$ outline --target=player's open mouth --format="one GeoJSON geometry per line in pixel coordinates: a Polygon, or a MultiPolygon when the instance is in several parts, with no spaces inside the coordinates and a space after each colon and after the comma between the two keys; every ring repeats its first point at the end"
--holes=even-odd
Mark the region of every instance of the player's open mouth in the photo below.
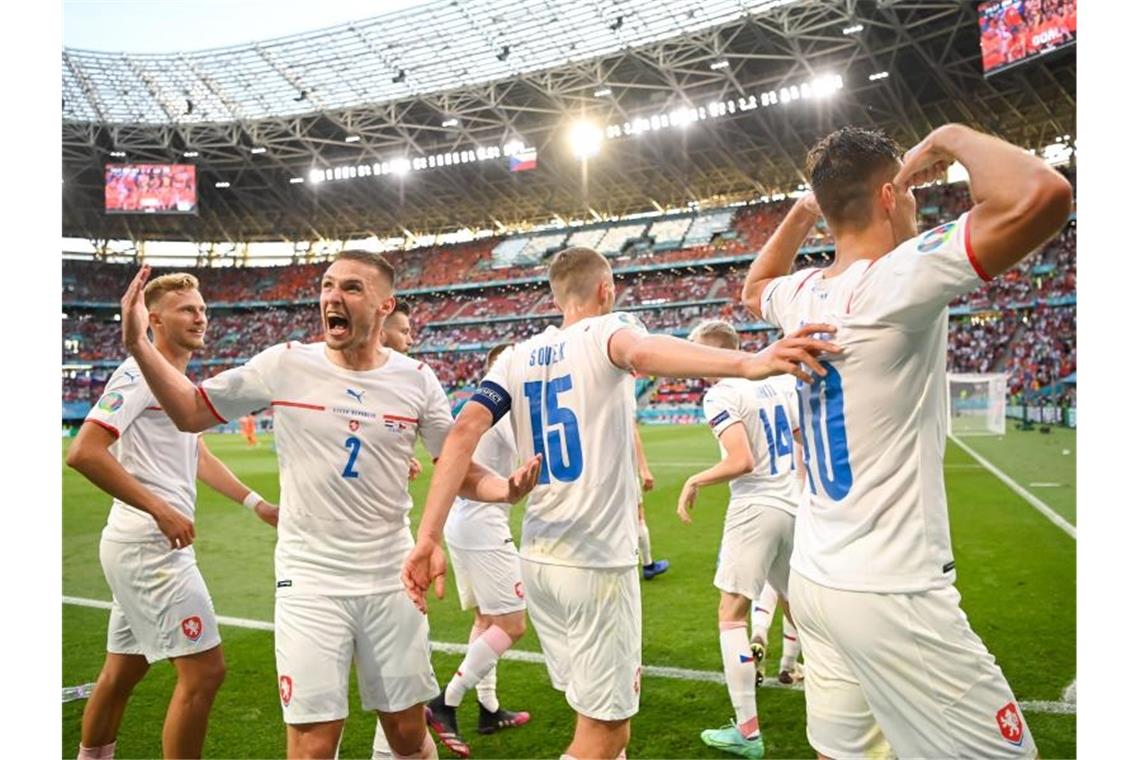
{"type": "Polygon", "coordinates": [[[349,327],[349,321],[345,316],[338,314],[330,313],[326,313],[326,322],[328,334],[333,337],[343,337],[348,333],[349,327]]]}

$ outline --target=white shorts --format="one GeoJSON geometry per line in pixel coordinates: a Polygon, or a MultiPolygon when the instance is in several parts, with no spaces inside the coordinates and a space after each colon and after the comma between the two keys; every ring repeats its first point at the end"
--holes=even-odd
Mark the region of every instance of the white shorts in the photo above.
{"type": "Polygon", "coordinates": [[[128,543],[105,539],[100,540],[100,561],[113,598],[108,628],[107,651],[115,654],[144,655],[149,663],[204,652],[218,646],[221,641],[212,601],[197,565],[193,546],[172,551],[168,545],[156,542],[128,543]]]}
{"type": "Polygon", "coordinates": [[[278,596],[275,605],[275,644],[279,694],[286,724],[298,724],[333,721],[348,717],[349,667],[355,658],[362,709],[370,711],[396,712],[429,700],[440,693],[431,663],[427,620],[402,590],[372,595],[352,597],[316,596],[278,596]]]}
{"type": "Polygon", "coordinates": [[[638,568],[578,568],[522,561],[523,577],[528,599],[528,614],[538,635],[553,687],[565,693],[568,704],[578,713],[597,720],[625,720],[638,712],[641,670],[641,606],[638,568]]]}
{"type": "Polygon", "coordinates": [[[815,583],[793,572],[789,599],[804,651],[808,740],[816,751],[833,758],[882,756],[956,758],[1034,757],[1038,751],[1026,722],[1002,672],[959,606],[961,596],[953,586],[916,593],[884,594],[835,590],[815,583]]]}
{"type": "Polygon", "coordinates": [[[752,600],[760,599],[766,582],[786,597],[796,517],[784,510],[751,502],[730,502],[726,516],[714,586],[724,592],[740,595],[752,600]]]}
{"type": "Polygon", "coordinates": [[[519,555],[516,548],[512,543],[496,549],[482,550],[471,550],[448,547],[462,610],[467,610],[477,607],[484,615],[500,615],[526,610],[519,555]]]}

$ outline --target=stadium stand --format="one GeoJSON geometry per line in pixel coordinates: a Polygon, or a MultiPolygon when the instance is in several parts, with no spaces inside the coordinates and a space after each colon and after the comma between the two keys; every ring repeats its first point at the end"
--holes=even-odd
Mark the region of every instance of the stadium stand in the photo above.
{"type": "MultiPolygon", "coordinates": [[[[591,244],[611,254],[641,236],[680,239],[673,248],[650,251],[614,262],[618,309],[633,310],[651,330],[684,335],[703,318],[723,318],[741,327],[747,348],[759,349],[769,341],[769,332],[738,301],[748,264],[789,206],[787,200],[706,211],[699,215],[593,225],[581,229],[487,239],[387,254],[398,270],[398,288],[412,304],[416,341],[413,351],[433,365],[450,393],[462,393],[481,372],[483,353],[493,344],[525,338],[555,321],[557,313],[541,278],[542,266],[519,263],[540,258],[554,247],[591,244]],[[505,268],[495,268],[506,256],[516,263],[505,268]]],[[[1018,267],[952,304],[947,356],[949,369],[959,372],[1008,372],[1010,396],[1048,389],[1075,373],[1076,218],[1061,235],[1018,267]]],[[[319,340],[316,285],[327,263],[319,261],[283,267],[193,268],[212,306],[209,346],[199,359],[213,371],[282,340],[319,340]]],[[[68,259],[63,266],[63,360],[65,365],[114,364],[123,358],[118,322],[113,319],[118,297],[134,272],[133,265],[68,259]]],[[[917,191],[924,225],[934,225],[963,213],[970,201],[965,185],[943,185],[917,191]]],[[[647,407],[690,415],[702,384],[660,385],[649,395],[647,407]]],[[[64,375],[64,400],[73,405],[97,398],[105,378],[102,366],[64,375]]],[[[821,229],[796,258],[796,268],[826,266],[831,260],[830,236],[821,229]]]]}

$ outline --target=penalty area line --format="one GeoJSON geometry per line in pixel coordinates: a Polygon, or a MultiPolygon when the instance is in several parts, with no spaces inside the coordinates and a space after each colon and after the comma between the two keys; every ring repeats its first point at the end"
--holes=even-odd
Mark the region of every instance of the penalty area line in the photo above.
{"type": "Polygon", "coordinates": [[[953,434],[948,434],[949,438],[964,451],[1018,495],[1022,497],[1026,502],[1072,538],[1076,540],[1076,528],[1036,496],[1027,490],[1008,475],[991,463],[953,434]]]}
{"type": "MultiPolygon", "coordinates": [[[[723,672],[690,669],[667,666],[643,665],[641,675],[678,680],[725,684],[723,672]]],[[[1073,701],[1018,701],[1025,712],[1060,714],[1076,714],[1075,693],[1073,701]]],[[[217,616],[219,624],[234,627],[266,631],[274,631],[273,622],[226,616],[217,616]]],[[[502,659],[543,665],[545,661],[541,653],[521,650],[509,649],[502,655],[502,659]]],[[[110,610],[112,605],[106,601],[64,595],[62,604],[106,610],[110,610]]],[[[432,651],[457,655],[466,655],[468,644],[459,643],[430,641],[432,651]]],[[[780,684],[775,678],[766,678],[760,687],[781,691],[803,692],[802,682],[791,685],[780,684]]]]}

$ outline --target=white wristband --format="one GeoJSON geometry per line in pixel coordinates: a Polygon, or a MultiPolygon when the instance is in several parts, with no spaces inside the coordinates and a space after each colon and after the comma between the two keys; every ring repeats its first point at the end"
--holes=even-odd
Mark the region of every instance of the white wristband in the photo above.
{"type": "Polygon", "coordinates": [[[252,511],[259,502],[263,501],[263,498],[255,491],[251,490],[245,497],[242,503],[244,507],[252,511]]]}

